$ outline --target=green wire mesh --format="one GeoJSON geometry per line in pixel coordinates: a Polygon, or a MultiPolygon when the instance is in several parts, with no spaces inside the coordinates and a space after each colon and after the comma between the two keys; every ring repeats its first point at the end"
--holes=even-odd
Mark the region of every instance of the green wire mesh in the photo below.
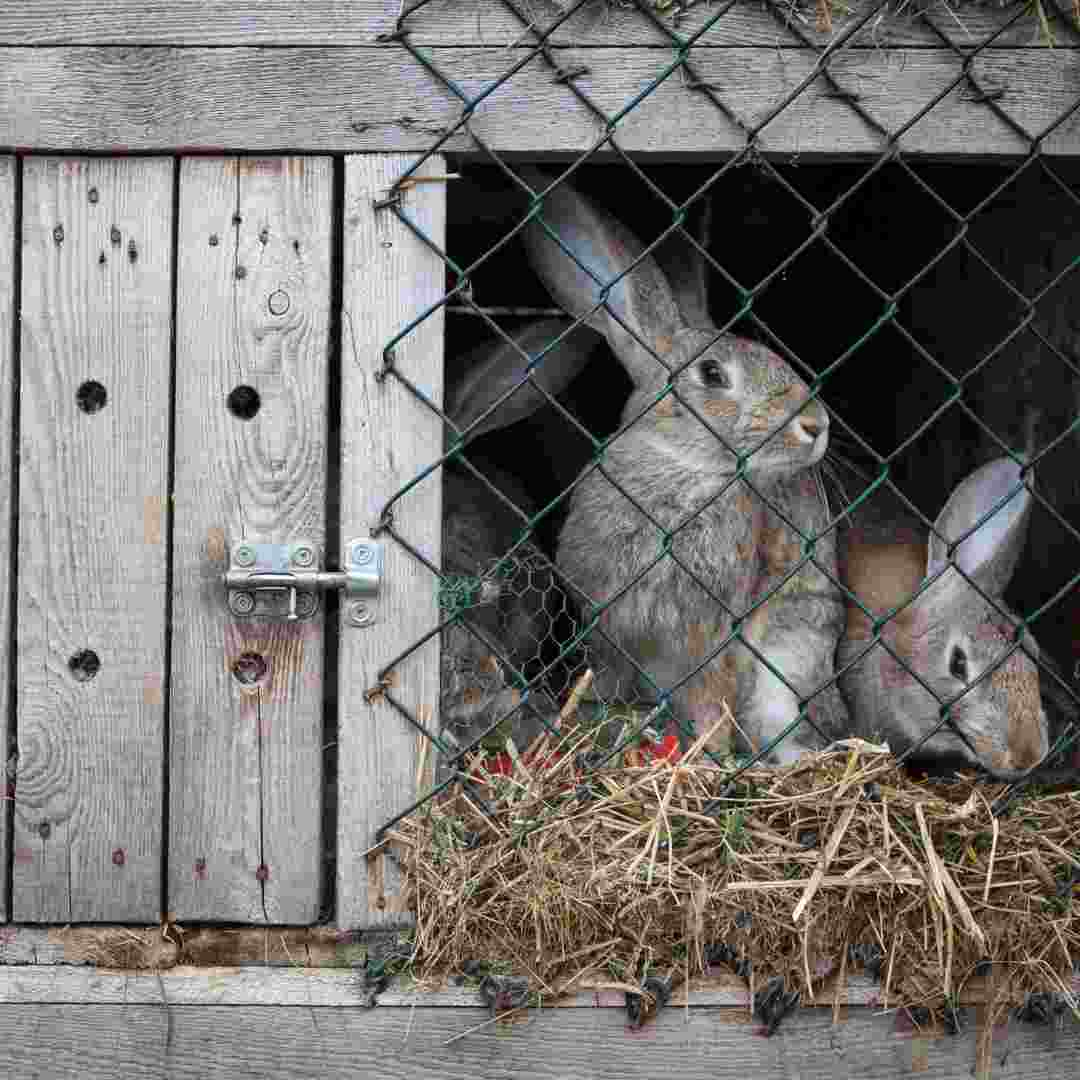
{"type": "MultiPolygon", "coordinates": [[[[947,30],[949,23],[920,7],[908,12],[955,61],[955,76],[936,88],[900,127],[885,127],[831,66],[864,28],[890,10],[886,0],[858,5],[824,48],[810,39],[789,3],[763,0],[787,42],[816,55],[814,68],[753,123],[744,120],[694,66],[694,50],[737,2],[710,4],[706,19],[693,33],[681,34],[678,15],[689,3],[628,0],[622,4],[670,45],[649,84],[614,112],[604,110],[582,86],[585,68],[563,68],[551,38],[591,0],[560,1],[561,15],[539,23],[528,6],[515,0],[483,0],[515,17],[522,29],[501,76],[472,96],[455,80],[455,52],[420,49],[409,37],[413,21],[436,0],[421,0],[404,6],[394,31],[381,37],[388,48],[403,49],[430,74],[434,87],[460,103],[460,114],[407,169],[377,212],[394,214],[445,263],[451,284],[440,302],[417,316],[385,345],[381,378],[394,377],[445,421],[452,436],[445,454],[392,498],[384,509],[382,532],[423,562],[423,558],[393,523],[393,506],[428,475],[453,463],[502,502],[512,502],[462,452],[468,439],[394,363],[394,348],[439,308],[450,307],[476,316],[495,339],[512,342],[499,317],[534,313],[528,308],[485,309],[473,299],[476,272],[534,221],[577,262],[543,218],[544,191],[532,190],[473,126],[476,110],[528,64],[543,64],[566,92],[567,108],[582,109],[597,122],[597,140],[569,163],[548,169],[553,183],[570,183],[601,150],[666,208],[671,221],[647,247],[643,258],[674,238],[703,252],[712,274],[739,298],[731,317],[717,326],[723,333],[741,325],[785,356],[817,397],[828,391],[838,370],[859,362],[859,353],[887,328],[940,377],[945,391],[924,420],[888,454],[880,454],[836,414],[833,421],[868,467],[864,478],[831,507],[824,532],[798,535],[799,557],[786,575],[744,612],[730,612],[732,633],[681,682],[693,680],[712,658],[737,639],[794,692],[783,673],[743,635],[746,621],[815,558],[815,545],[883,488],[931,531],[933,526],[893,479],[901,459],[945,416],[960,416],[1027,473],[1080,429],[1080,416],[1029,459],[988,427],[964,396],[1021,331],[1033,334],[1075,380],[1080,368],[1034,321],[1035,306],[1080,262],[1080,254],[1029,295],[1012,284],[974,245],[968,228],[1017,179],[1036,174],[1074,207],[1080,202],[1042,147],[1080,108],[1080,97],[1041,130],[1027,130],[1011,115],[1000,89],[983,83],[973,63],[1031,11],[1024,4],[981,42],[947,30]],[[398,193],[424,162],[464,135],[476,157],[497,169],[528,207],[490,251],[466,265],[422,232],[403,207],[398,193]],[[829,252],[877,301],[877,316],[837,357],[817,372],[786,347],[758,312],[758,299],[813,246],[829,252]],[[620,126],[659,86],[679,79],[684,93],[703,96],[744,137],[743,147],[713,167],[707,180],[682,201],[672,200],[619,144],[620,126]],[[903,301],[958,251],[979,264],[1025,314],[1016,328],[960,377],[949,371],[901,317],[903,301]],[[809,233],[757,281],[741,282],[687,230],[688,218],[733,171],[748,166],[790,196],[809,220],[809,233]],[[971,95],[993,122],[1006,125],[1028,148],[986,196],[962,214],[929,182],[903,151],[904,136],[957,89],[971,95]],[[887,167],[900,171],[950,225],[951,233],[911,277],[892,290],[884,289],[850,257],[829,231],[838,216],[887,167]],[[816,82],[878,140],[878,156],[824,207],[809,202],[759,146],[770,125],[816,82]]],[[[547,505],[522,513],[516,540],[492,565],[467,574],[442,573],[425,562],[436,577],[441,621],[427,636],[387,664],[379,679],[437,635],[443,635],[443,699],[459,701],[483,678],[501,695],[499,716],[456,737],[424,727],[389,690],[386,700],[436,743],[452,767],[473,747],[555,729],[560,708],[583,671],[598,665],[589,643],[604,635],[600,617],[663,560],[679,559],[674,542],[687,520],[669,528],[656,521],[656,559],[598,605],[574,591],[535,542],[584,475],[598,470],[647,518],[649,513],[604,465],[612,442],[668,397],[693,413],[693,406],[678,395],[677,376],[696,356],[668,372],[667,382],[643,411],[600,438],[533,377],[562,337],[531,358],[527,383],[592,450],[586,471],[547,505]],[[503,600],[532,589],[545,616],[542,634],[509,657],[504,649],[513,632],[503,600]],[[445,649],[449,634],[468,635],[474,648],[445,649]]],[[[598,724],[612,726],[610,747],[587,762],[596,768],[645,733],[657,734],[671,720],[671,687],[654,684],[646,668],[608,639],[653,693],[650,700],[636,701],[631,687],[620,686],[614,697],[595,696],[588,704],[598,724]]],[[[871,620],[873,633],[865,649],[884,648],[913,678],[920,679],[882,634],[934,582],[929,579],[904,603],[877,617],[837,580],[834,584],[871,620]]],[[[1066,574],[1056,594],[1022,617],[997,665],[1006,665],[1036,624],[1080,583],[1080,573],[1066,574]]],[[[834,691],[842,669],[812,694],[800,698],[799,714],[778,737],[751,756],[730,760],[731,779],[802,725],[813,725],[812,701],[818,694],[834,691]]],[[[1072,716],[1078,700],[1067,678],[1042,657],[1042,686],[1072,716]]],[[[1044,3],[1037,8],[1044,31],[1080,38],[1072,13],[1044,3]]],[[[951,710],[961,695],[940,702],[940,722],[904,754],[915,754],[933,734],[954,724],[951,710]]],[[[1059,761],[1078,736],[1074,725],[1067,725],[1043,763],[1059,761]]],[[[1060,510],[1034,490],[1034,500],[1075,540],[1080,535],[1060,510]]],[[[748,455],[740,459],[732,484],[744,484],[777,513],[746,471],[748,455]]],[[[605,306],[616,281],[599,281],[596,311],[605,306]]],[[[592,313],[568,321],[564,339],[592,313]]],[[[681,569],[708,591],[690,566],[681,569]]],[[[1014,787],[998,803],[1005,808],[1014,787]]],[[[989,604],[994,601],[967,579],[989,604]]]]}

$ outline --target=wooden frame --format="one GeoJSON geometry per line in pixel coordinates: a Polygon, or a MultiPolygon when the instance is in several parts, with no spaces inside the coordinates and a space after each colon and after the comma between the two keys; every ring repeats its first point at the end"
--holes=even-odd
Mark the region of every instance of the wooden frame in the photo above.
{"type": "MultiPolygon", "coordinates": [[[[194,0],[113,0],[104,14],[91,2],[20,4],[0,28],[0,62],[10,90],[0,90],[0,147],[131,153],[182,149],[189,152],[422,152],[461,117],[461,102],[395,40],[386,40],[403,8],[399,0],[358,0],[345,14],[330,0],[249,0],[213,6],[194,0]]],[[[1027,154],[1032,144],[994,113],[1001,107],[1034,138],[1076,105],[1080,85],[1069,7],[1043,0],[1056,47],[1045,48],[1038,21],[1010,10],[929,8],[924,16],[871,18],[827,63],[839,90],[817,75],[822,50],[851,29],[860,10],[825,34],[795,6],[739,2],[707,29],[690,55],[696,77],[746,125],[758,122],[805,81],[807,88],[762,131],[759,150],[778,155],[877,155],[887,144],[852,108],[853,101],[891,132],[905,127],[934,95],[944,98],[898,138],[905,152],[964,158],[1027,154]],[[964,76],[963,53],[996,33],[991,47],[977,53],[964,76]]],[[[635,12],[593,4],[583,8],[552,34],[552,60],[610,116],[669,68],[675,54],[664,31],[635,12]]],[[[603,129],[551,66],[535,58],[476,109],[471,130],[498,152],[574,158],[601,140],[603,129]]],[[[530,37],[499,0],[434,0],[406,18],[409,40],[470,93],[477,93],[526,56],[530,37]]],[[[728,154],[744,148],[746,136],[702,93],[689,90],[684,72],[675,71],[619,123],[618,142],[626,152],[663,158],[728,154]]],[[[1080,114],[1074,113],[1041,144],[1044,155],[1072,155],[1080,151],[1080,114]]],[[[698,3],[673,27],[690,38],[718,15],[715,6],[698,3]]],[[[471,137],[459,132],[440,147],[444,152],[477,153],[471,137]]],[[[558,6],[528,7],[543,27],[559,16],[558,6]]]]}
{"type": "MultiPolygon", "coordinates": [[[[877,1015],[875,984],[852,977],[819,1007],[790,1016],[774,1040],[754,1039],[746,985],[732,978],[694,986],[640,1033],[626,1032],[621,994],[588,988],[550,1007],[493,1024],[472,987],[426,989],[395,981],[368,1011],[351,939],[327,928],[191,929],[183,937],[116,926],[59,930],[8,924],[0,928],[0,1031],[7,1075],[79,1076],[354,1076],[358,1073],[472,1078],[548,1069],[555,1076],[637,1075],[823,1077],[839,1075],[1072,1078],[1080,1045],[1079,1031],[995,1030],[978,1007],[964,1035],[895,1030],[895,1015],[877,1015]],[[141,942],[134,956],[116,943],[127,935],[141,942]]],[[[186,205],[200,223],[214,200],[238,216],[262,213],[287,226],[289,198],[211,182],[214,173],[258,154],[360,154],[345,165],[342,269],[345,312],[342,394],[357,424],[343,435],[343,536],[377,530],[385,496],[440,446],[437,426],[391,381],[375,383],[376,352],[400,326],[442,295],[442,266],[390,212],[376,214],[373,204],[409,163],[461,117],[461,104],[397,42],[378,40],[395,29],[401,0],[318,0],[26,0],[0,20],[0,152],[144,156],[236,153],[220,162],[184,163],[188,173],[212,177],[186,205]],[[377,312],[357,302],[364,274],[386,282],[377,312]],[[392,434],[405,425],[417,431],[410,457],[388,453],[392,434]]],[[[830,36],[791,8],[808,48],[759,2],[734,5],[693,51],[695,74],[750,125],[805,80],[807,91],[763,130],[759,149],[784,158],[877,157],[887,144],[851,107],[852,97],[891,132],[903,127],[935,92],[942,103],[898,139],[909,154],[966,159],[1027,155],[1031,143],[993,113],[996,102],[1035,136],[1080,100],[1079,39],[1062,29],[1055,50],[1039,44],[1034,21],[1016,21],[972,62],[971,80],[959,80],[963,60],[932,31],[935,23],[963,46],[980,41],[1013,19],[1014,11],[931,9],[926,19],[875,19],[829,62],[841,94],[814,75],[830,36]]],[[[430,622],[404,560],[390,555],[384,617],[395,629],[375,650],[371,636],[345,631],[342,690],[341,811],[338,857],[339,926],[391,926],[405,922],[389,864],[368,843],[375,824],[406,806],[418,765],[415,738],[371,688],[380,666],[430,622]]],[[[664,32],[631,12],[594,4],[565,23],[552,38],[552,57],[604,109],[615,113],[669,66],[673,55],[664,32]]],[[[471,131],[502,154],[574,159],[596,144],[604,132],[552,69],[537,58],[476,110],[471,131]]],[[[409,39],[474,93],[509,70],[530,47],[518,20],[494,0],[434,0],[408,19],[409,39]]],[[[676,70],[618,126],[618,145],[637,156],[666,160],[727,156],[744,148],[745,134],[676,70]]],[[[16,193],[14,158],[0,156],[0,490],[11,491],[11,453],[16,193]]],[[[170,872],[186,884],[184,917],[313,919],[314,893],[286,904],[236,871],[206,905],[189,878],[199,859],[180,842],[170,872]]],[[[317,324],[307,349],[314,365],[325,363],[326,317],[316,297],[331,271],[326,175],[322,174],[305,234],[320,256],[294,280],[307,316],[317,324]]],[[[398,358],[438,401],[442,326],[435,315],[398,358]]],[[[423,719],[438,693],[435,648],[413,659],[403,698],[423,719]]],[[[430,183],[412,188],[402,208],[438,240],[444,223],[443,188],[430,183]]],[[[0,918],[90,916],[20,899],[8,912],[6,825],[0,832],[0,918]]],[[[0,723],[7,717],[8,567],[0,562],[0,723]]],[[[1080,154],[1080,113],[1074,113],[1041,146],[1049,157],[1080,154]]],[[[193,348],[230,349],[210,339],[221,314],[195,306],[193,348]]],[[[440,520],[437,484],[405,509],[414,527],[440,520]]],[[[220,524],[196,520],[179,541],[222,547],[226,510],[220,524]]],[[[322,690],[311,644],[298,684],[310,700],[322,690]]],[[[677,26],[684,36],[697,32],[717,8],[698,3],[677,26]]],[[[469,135],[458,132],[441,149],[467,158],[481,154],[469,135]]],[[[206,257],[180,230],[177,267],[206,257]]],[[[172,731],[198,765],[197,725],[172,731]]],[[[296,751],[295,733],[280,715],[278,757],[296,751]]],[[[165,689],[151,678],[143,704],[152,720],[165,689]]],[[[129,918],[152,918],[145,889],[129,901],[129,918]]],[[[421,539],[428,557],[438,561],[439,529],[432,526],[421,539]]],[[[166,541],[152,517],[144,532],[151,552],[166,541]]],[[[235,780],[225,739],[219,771],[223,785],[235,780]]],[[[312,759],[320,732],[307,729],[300,750],[312,759]]],[[[316,478],[325,447],[311,444],[306,451],[316,478]]],[[[194,811],[181,801],[173,805],[173,827],[194,811]]],[[[296,835],[309,842],[318,824],[307,817],[296,835]]],[[[0,518],[0,553],[7,551],[9,519],[0,518]]],[[[278,803],[280,820],[292,819],[287,791],[278,803]]],[[[142,176],[168,164],[148,161],[133,168],[142,176]]],[[[446,168],[438,156],[424,167],[433,176],[446,168]]],[[[266,331],[248,320],[249,345],[266,331]]],[[[971,987],[970,1003],[985,1000],[986,987],[971,987]]]]}

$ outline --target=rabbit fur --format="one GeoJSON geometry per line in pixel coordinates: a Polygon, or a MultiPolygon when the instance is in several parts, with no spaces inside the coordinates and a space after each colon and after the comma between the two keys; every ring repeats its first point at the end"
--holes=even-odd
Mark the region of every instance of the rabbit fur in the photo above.
{"type": "MultiPolygon", "coordinates": [[[[558,241],[534,221],[522,231],[528,260],[558,305],[602,334],[635,384],[617,435],[605,450],[601,468],[587,467],[576,485],[557,551],[558,568],[588,606],[608,602],[590,644],[603,661],[601,694],[630,698],[635,691],[672,692],[674,711],[697,734],[713,729],[727,703],[737,718],[740,741],[756,752],[796,721],[800,699],[813,698],[810,715],[827,737],[846,730],[846,709],[834,681],[834,653],[844,625],[844,608],[836,577],[835,543],[814,468],[827,449],[829,417],[786,361],[765,346],[718,330],[708,314],[705,259],[678,230],[651,255],[626,227],[564,181],[547,191],[553,181],[535,169],[520,169],[520,175],[543,199],[541,217],[558,241]],[[782,521],[785,517],[804,534],[825,532],[813,548],[813,559],[793,572],[802,555],[802,539],[782,521]],[[738,638],[720,648],[738,623],[743,638],[783,674],[784,684],[738,638]],[[671,373],[690,362],[673,380],[677,392],[658,399],[671,373]],[[736,478],[737,455],[751,452],[743,478],[736,478]],[[783,580],[780,590],[752,613],[750,608],[783,580]],[[664,555],[663,530],[671,530],[670,555],[664,555]]],[[[804,722],[768,755],[773,761],[788,762],[819,739],[804,722]]],[[[727,753],[736,734],[720,728],[709,749],[727,753]]]]}
{"type": "Polygon", "coordinates": [[[917,751],[924,758],[958,757],[1005,779],[1040,762],[1048,750],[1047,723],[1040,696],[1037,642],[1025,631],[1020,648],[995,670],[990,670],[1011,646],[1016,618],[1001,599],[1025,545],[1032,500],[1033,473],[1024,475],[1009,457],[983,464],[956,486],[929,534],[883,486],[854,512],[854,519],[841,528],[840,563],[843,582],[875,617],[905,605],[881,630],[881,638],[897,654],[895,659],[881,643],[874,644],[871,617],[852,604],[836,662],[857,734],[868,738],[885,737],[896,754],[909,750],[940,721],[940,705],[968,688],[951,709],[956,728],[946,725],[917,751]],[[957,548],[951,565],[946,546],[974,530],[957,548]],[[906,603],[924,583],[930,583],[915,600],[906,603]],[[963,574],[988,596],[985,600],[963,574]]]}
{"type": "MultiPolygon", "coordinates": [[[[541,731],[543,715],[550,719],[558,706],[541,691],[519,708],[520,697],[507,668],[532,668],[551,627],[552,614],[565,605],[547,559],[529,539],[515,549],[506,574],[494,579],[490,572],[521,536],[536,508],[516,478],[484,461],[479,469],[517,512],[466,467],[449,462],[444,468],[443,574],[482,583],[459,620],[443,629],[441,669],[441,724],[462,745],[475,741],[502,719],[510,717],[499,731],[523,748],[541,731]]],[[[511,344],[503,341],[481,345],[464,358],[460,372],[447,391],[447,414],[457,432],[469,438],[510,425],[543,402],[543,397],[529,384],[492,409],[530,357],[567,329],[568,321],[547,319],[527,326],[511,344]],[[483,382],[484,400],[478,393],[477,382],[483,382]]],[[[535,374],[536,383],[557,394],[584,365],[597,337],[584,327],[575,331],[547,354],[535,374]]]]}

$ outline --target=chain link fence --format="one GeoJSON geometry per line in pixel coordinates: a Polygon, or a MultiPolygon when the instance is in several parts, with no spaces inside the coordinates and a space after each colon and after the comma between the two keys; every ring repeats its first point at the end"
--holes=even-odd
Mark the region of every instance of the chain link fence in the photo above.
{"type": "MultiPolygon", "coordinates": [[[[386,691],[388,699],[436,744],[444,765],[439,787],[469,778],[461,763],[479,748],[501,753],[509,737],[519,750],[573,722],[601,731],[584,766],[594,768],[643,743],[661,749],[714,731],[707,749],[731,774],[850,733],[887,740],[904,758],[966,760],[1010,781],[999,808],[1025,783],[1071,760],[1078,703],[1066,650],[1080,565],[1080,492],[1069,498],[1067,458],[1079,434],[1077,357],[1053,328],[1080,255],[1069,230],[1080,203],[1066,164],[1043,153],[1047,140],[1080,110],[1080,96],[1039,131],[1022,126],[998,87],[982,84],[973,63],[1025,20],[1048,41],[1080,41],[1076,15],[1044,3],[1017,6],[982,40],[944,31],[955,11],[907,10],[952,67],[902,126],[887,128],[832,68],[859,35],[896,10],[885,3],[856,4],[822,47],[805,27],[833,21],[834,6],[764,2],[787,45],[814,52],[813,70],[751,124],[695,66],[696,51],[737,5],[716,2],[692,34],[679,30],[689,4],[635,0],[617,6],[664,39],[653,81],[614,112],[601,107],[552,41],[567,21],[597,0],[568,1],[544,19],[518,0],[489,0],[521,25],[503,76],[474,96],[461,89],[452,52],[415,46],[410,23],[436,0],[406,5],[386,46],[404,49],[460,107],[459,117],[401,177],[397,190],[462,134],[513,205],[494,243],[466,259],[421,236],[448,268],[444,306],[486,339],[448,360],[445,454],[430,466],[444,473],[444,566],[431,574],[443,621],[405,654],[391,659],[381,678],[438,636],[442,644],[442,716],[429,730],[386,691]],[[527,64],[545,64],[572,109],[585,110],[598,124],[597,140],[573,160],[537,169],[505,158],[474,128],[476,109],[527,64]],[[620,144],[620,127],[668,79],[706,100],[745,138],[741,151],[689,170],[677,197],[620,144]],[[874,160],[837,166],[812,200],[787,166],[761,151],[770,127],[815,83],[879,142],[874,160]],[[904,151],[904,135],[960,90],[1023,141],[1027,153],[985,171],[959,201],[974,166],[955,167],[950,179],[904,151]],[[823,258],[836,269],[839,308],[856,288],[873,315],[838,349],[794,350],[766,301],[805,260],[823,258]],[[940,224],[913,272],[889,275],[853,256],[836,223],[870,191],[887,217],[882,192],[902,180],[940,224]],[[751,212],[717,196],[748,169],[801,224],[768,267],[747,277],[719,242],[729,217],[751,212]],[[1019,281],[979,238],[1005,192],[1057,200],[1061,235],[1038,277],[1019,281]],[[860,411],[893,407],[875,349],[885,336],[910,364],[916,420],[884,451],[866,437],[860,411]],[[970,305],[958,313],[962,356],[911,323],[912,301],[920,289],[942,302],[959,258],[970,305]],[[529,265],[518,299],[484,307],[475,284],[507,252],[529,265]],[[1032,589],[1024,554],[1031,516],[1059,531],[1051,568],[1032,589]],[[659,226],[639,234],[639,213],[604,209],[605,195],[629,183],[652,208],[659,226]],[[574,391],[601,353],[623,382],[574,391]],[[499,461],[485,453],[484,438],[532,422],[499,461]],[[539,459],[551,473],[540,499],[521,479],[539,459]],[[588,423],[589,404],[608,412],[601,431],[588,423]],[[603,181],[587,174],[601,152],[607,164],[603,181]],[[1054,371],[1050,407],[1038,372],[1054,371]],[[993,374],[1002,363],[1029,391],[993,374]],[[722,700],[733,709],[734,728],[720,723],[722,700]],[[651,445],[668,472],[640,458],[651,445]],[[930,477],[913,498],[913,468],[930,477]],[[627,400],[615,420],[610,399],[627,400]],[[843,389],[855,377],[861,398],[843,389]]],[[[385,372],[433,409],[437,406],[393,361],[393,352],[434,308],[385,343],[385,372]]],[[[382,535],[420,557],[392,518],[409,485],[385,508],[382,535]]],[[[418,231],[394,193],[380,208],[418,231]]]]}

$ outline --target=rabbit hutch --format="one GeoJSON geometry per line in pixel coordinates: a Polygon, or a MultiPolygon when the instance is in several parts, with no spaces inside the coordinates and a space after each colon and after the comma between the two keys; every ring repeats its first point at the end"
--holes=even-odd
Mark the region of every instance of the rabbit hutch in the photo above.
{"type": "Polygon", "coordinates": [[[1073,1077],[1080,1044],[1080,752],[1080,302],[1080,8],[1065,0],[102,0],[23,0],[0,18],[0,706],[5,769],[0,816],[0,1033],[8,1076],[680,1075],[1073,1077]]]}

